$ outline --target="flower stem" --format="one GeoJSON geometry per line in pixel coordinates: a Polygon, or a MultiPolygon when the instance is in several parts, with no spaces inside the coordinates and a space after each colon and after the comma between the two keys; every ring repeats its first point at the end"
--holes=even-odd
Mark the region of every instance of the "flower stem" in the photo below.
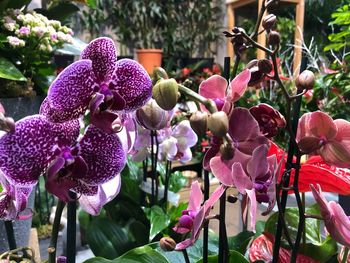
{"type": "Polygon", "coordinates": [[[349,252],[349,249],[350,248],[346,247],[345,248],[344,254],[342,259],[342,263],[346,263],[347,261],[348,256],[349,252]]]}
{"type": "Polygon", "coordinates": [[[217,112],[217,108],[215,104],[211,99],[207,99],[197,93],[186,87],[184,85],[178,84],[179,89],[180,93],[181,93],[200,103],[202,103],[208,110],[211,113],[217,112]]]}
{"type": "Polygon", "coordinates": [[[155,191],[155,197],[156,203],[158,200],[158,194],[159,184],[159,180],[157,172],[158,152],[159,154],[159,144],[158,140],[157,133],[156,131],[153,131],[153,135],[155,140],[156,148],[154,164],[155,180],[155,186],[156,184],[155,191]]]}
{"type": "Polygon", "coordinates": [[[169,182],[170,177],[171,173],[172,162],[168,160],[167,159],[166,166],[165,180],[164,191],[164,198],[165,208],[167,209],[168,194],[169,182]]]}
{"type": "Polygon", "coordinates": [[[13,250],[17,248],[16,242],[14,234],[13,224],[12,221],[7,221],[7,219],[4,223],[6,231],[8,241],[9,249],[9,250],[13,250]]]}
{"type": "MultiPolygon", "coordinates": [[[[203,231],[203,263],[208,263],[208,238],[209,230],[208,223],[209,225],[209,220],[206,220],[204,224],[203,231]]],[[[209,199],[209,193],[210,185],[209,176],[209,172],[206,170],[204,170],[204,202],[209,199]]]]}
{"type": "Polygon", "coordinates": [[[225,191],[220,198],[220,209],[219,207],[220,212],[219,231],[219,249],[218,262],[227,262],[228,260],[228,244],[226,228],[225,220],[226,214],[226,189],[225,191]]]}
{"type": "Polygon", "coordinates": [[[59,200],[56,209],[55,216],[51,235],[50,244],[48,248],[48,255],[49,257],[48,262],[51,263],[55,263],[56,261],[56,252],[58,235],[60,226],[61,216],[64,208],[66,204],[63,201],[59,200]]]}
{"type": "Polygon", "coordinates": [[[182,250],[184,258],[186,263],[190,263],[189,257],[186,249],[184,249],[182,250]]]}
{"type": "Polygon", "coordinates": [[[155,203],[155,189],[154,172],[155,174],[154,165],[154,142],[153,131],[151,131],[151,183],[151,205],[152,207],[155,203]]]}
{"type": "Polygon", "coordinates": [[[67,218],[67,262],[71,263],[75,263],[76,249],[76,207],[77,209],[76,201],[76,197],[77,199],[76,193],[70,192],[69,194],[73,201],[72,201],[68,203],[67,218]]]}

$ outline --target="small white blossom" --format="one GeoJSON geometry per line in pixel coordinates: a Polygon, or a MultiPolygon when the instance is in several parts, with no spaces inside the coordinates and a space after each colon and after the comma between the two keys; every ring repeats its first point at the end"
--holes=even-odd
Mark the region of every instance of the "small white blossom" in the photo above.
{"type": "Polygon", "coordinates": [[[21,47],[25,46],[25,41],[16,37],[10,36],[8,36],[7,39],[9,43],[12,47],[21,47]]]}

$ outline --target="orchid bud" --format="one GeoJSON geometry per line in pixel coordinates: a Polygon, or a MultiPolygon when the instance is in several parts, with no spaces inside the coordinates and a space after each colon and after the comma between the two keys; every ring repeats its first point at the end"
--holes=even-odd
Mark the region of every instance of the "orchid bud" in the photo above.
{"type": "Polygon", "coordinates": [[[301,89],[304,89],[308,90],[313,89],[315,82],[315,78],[314,73],[309,70],[305,70],[297,77],[296,82],[296,86],[301,89]]]}
{"type": "Polygon", "coordinates": [[[56,262],[59,263],[67,263],[67,258],[64,256],[61,256],[57,257],[56,261],[57,260],[56,262]]]}
{"type": "Polygon", "coordinates": [[[276,31],[271,31],[268,35],[268,44],[274,46],[276,46],[280,44],[280,34],[276,31]]]}
{"type": "Polygon", "coordinates": [[[171,117],[171,113],[162,109],[157,103],[154,99],[150,99],[145,105],[137,110],[136,111],[136,116],[137,120],[141,125],[147,129],[152,130],[157,130],[165,128],[168,124],[169,121],[171,117]]]}
{"type": "Polygon", "coordinates": [[[190,123],[191,127],[197,135],[202,136],[203,136],[206,134],[207,128],[208,114],[205,112],[198,111],[194,112],[190,118],[190,123]]]}
{"type": "Polygon", "coordinates": [[[161,79],[153,88],[153,96],[156,101],[161,108],[165,110],[170,110],[174,108],[176,106],[179,95],[178,92],[178,85],[175,79],[161,79]]]}
{"type": "Polygon", "coordinates": [[[215,136],[220,137],[224,137],[228,131],[229,123],[228,118],[225,112],[221,111],[220,111],[212,114],[208,119],[208,128],[215,136]]]}
{"type": "Polygon", "coordinates": [[[162,250],[167,251],[172,251],[174,250],[176,246],[176,242],[172,238],[168,237],[164,237],[160,239],[160,246],[162,250]]]}
{"type": "Polygon", "coordinates": [[[273,68],[272,63],[271,64],[270,60],[266,59],[262,59],[258,61],[258,65],[257,65],[259,69],[259,71],[261,71],[263,73],[267,74],[271,72],[273,68]]]}
{"type": "Polygon", "coordinates": [[[271,14],[270,14],[266,16],[265,16],[262,21],[262,25],[265,30],[269,30],[272,29],[272,28],[275,24],[277,19],[275,15],[271,14]]]}
{"type": "Polygon", "coordinates": [[[234,156],[235,150],[232,144],[230,143],[223,143],[222,145],[221,143],[220,150],[221,156],[223,160],[231,160],[234,156]]]}

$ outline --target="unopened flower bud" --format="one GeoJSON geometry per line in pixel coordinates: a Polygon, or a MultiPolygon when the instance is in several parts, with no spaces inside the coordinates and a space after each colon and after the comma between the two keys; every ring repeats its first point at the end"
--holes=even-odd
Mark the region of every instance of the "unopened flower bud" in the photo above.
{"type": "Polygon", "coordinates": [[[205,112],[197,111],[195,112],[194,112],[190,118],[190,123],[191,127],[198,136],[203,136],[206,134],[207,128],[208,114],[205,112]]]}
{"type": "Polygon", "coordinates": [[[58,260],[55,262],[60,263],[67,263],[67,258],[64,256],[58,256],[56,260],[58,260]]]}
{"type": "Polygon", "coordinates": [[[296,86],[301,89],[304,89],[308,90],[313,89],[315,82],[315,78],[314,73],[309,70],[305,70],[297,77],[296,82],[296,86]]]}
{"type": "Polygon", "coordinates": [[[170,110],[174,108],[176,106],[178,98],[178,85],[175,79],[161,79],[153,88],[153,96],[156,101],[161,108],[165,110],[170,110]]]}
{"type": "Polygon", "coordinates": [[[223,160],[229,160],[233,158],[234,156],[235,150],[232,144],[230,143],[223,143],[222,145],[221,143],[220,150],[221,156],[223,160]]]}
{"type": "Polygon", "coordinates": [[[258,61],[258,65],[259,71],[261,71],[263,73],[267,74],[271,72],[273,68],[272,63],[271,64],[270,60],[266,59],[262,59],[258,61]]]}
{"type": "Polygon", "coordinates": [[[145,128],[151,130],[157,130],[162,129],[166,127],[171,117],[171,113],[162,109],[157,103],[154,99],[150,99],[145,105],[137,110],[136,111],[136,117],[138,122],[145,128]]]}
{"type": "Polygon", "coordinates": [[[276,31],[271,31],[268,35],[268,44],[274,46],[276,46],[280,44],[280,34],[276,31]]]}
{"type": "Polygon", "coordinates": [[[208,119],[208,128],[213,134],[214,135],[218,137],[224,137],[226,134],[228,130],[229,124],[228,118],[225,112],[221,111],[220,111],[212,114],[208,119]]]}
{"type": "Polygon", "coordinates": [[[176,246],[176,242],[172,238],[168,237],[164,237],[160,239],[160,246],[162,250],[167,251],[172,251],[174,250],[176,246]]]}
{"type": "Polygon", "coordinates": [[[275,24],[277,19],[275,15],[271,14],[270,14],[266,16],[265,16],[262,21],[262,25],[265,30],[269,30],[272,29],[272,28],[275,24]]]}
{"type": "Polygon", "coordinates": [[[229,203],[236,203],[238,199],[237,197],[231,194],[232,195],[228,195],[227,200],[229,203]]]}

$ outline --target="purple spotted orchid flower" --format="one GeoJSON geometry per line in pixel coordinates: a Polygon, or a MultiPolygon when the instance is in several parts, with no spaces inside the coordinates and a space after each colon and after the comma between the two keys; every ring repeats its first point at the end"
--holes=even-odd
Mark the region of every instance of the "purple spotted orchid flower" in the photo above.
{"type": "MultiPolygon", "coordinates": [[[[67,202],[71,200],[69,196],[69,191],[73,191],[78,194],[89,198],[85,207],[91,206],[95,209],[94,215],[99,212],[100,206],[92,198],[99,198],[102,204],[110,200],[106,193],[104,184],[116,177],[124,167],[126,160],[124,148],[117,134],[109,134],[91,124],[87,127],[83,136],[78,140],[80,127],[78,119],[62,123],[55,123],[48,121],[44,115],[33,115],[16,122],[15,131],[7,134],[0,138],[0,169],[8,181],[12,184],[19,187],[26,187],[35,184],[42,173],[46,175],[46,189],[63,201],[67,202]]],[[[116,181],[114,192],[108,191],[114,196],[119,190],[119,181],[116,181]]]]}
{"type": "Polygon", "coordinates": [[[142,106],[151,98],[152,92],[152,85],[150,77],[142,66],[134,60],[124,59],[117,61],[116,47],[111,39],[104,37],[93,40],[83,51],[80,60],[72,64],[62,71],[56,79],[51,85],[48,91],[48,95],[41,106],[40,113],[45,115],[50,121],[57,122],[63,122],[78,118],[89,109],[91,116],[91,123],[109,133],[113,133],[112,123],[118,118],[117,112],[131,112],[142,106]]]}
{"type": "Polygon", "coordinates": [[[226,187],[220,186],[215,190],[207,201],[202,205],[203,195],[198,181],[192,182],[191,188],[189,204],[186,210],[183,211],[178,223],[173,229],[175,232],[183,234],[186,233],[191,233],[190,237],[181,242],[176,245],[176,250],[182,250],[188,247],[193,245],[198,239],[204,222],[214,204],[215,204],[224,192],[226,187]]]}

